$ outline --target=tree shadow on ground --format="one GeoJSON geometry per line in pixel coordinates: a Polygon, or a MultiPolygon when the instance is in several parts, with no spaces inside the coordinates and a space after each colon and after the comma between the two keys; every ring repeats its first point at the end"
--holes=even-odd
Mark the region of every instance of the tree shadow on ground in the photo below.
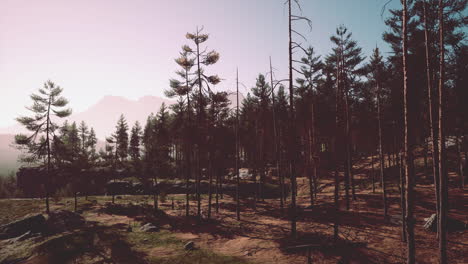
{"type": "Polygon", "coordinates": [[[36,250],[36,255],[47,259],[47,263],[55,264],[70,263],[81,263],[92,260],[92,263],[130,263],[141,264],[146,263],[145,259],[145,254],[133,250],[131,245],[127,242],[122,234],[121,226],[115,227],[108,227],[100,226],[92,223],[85,228],[50,239],[39,246],[36,250]]]}
{"type": "Polygon", "coordinates": [[[308,255],[309,248],[314,255],[317,254],[324,258],[337,258],[339,259],[338,263],[379,263],[372,257],[365,253],[363,249],[366,247],[366,243],[358,243],[345,240],[340,237],[335,241],[333,237],[322,233],[304,232],[298,232],[296,240],[289,236],[290,237],[284,237],[277,240],[281,251],[287,255],[308,255]]]}

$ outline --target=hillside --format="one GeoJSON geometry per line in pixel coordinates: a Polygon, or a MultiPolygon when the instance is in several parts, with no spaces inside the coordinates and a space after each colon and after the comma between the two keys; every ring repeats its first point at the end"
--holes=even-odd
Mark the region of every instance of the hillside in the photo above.
{"type": "Polygon", "coordinates": [[[14,140],[14,135],[10,134],[0,134],[0,176],[5,175],[12,171],[16,170],[19,166],[19,164],[17,161],[18,156],[20,153],[20,151],[11,146],[14,140]]]}

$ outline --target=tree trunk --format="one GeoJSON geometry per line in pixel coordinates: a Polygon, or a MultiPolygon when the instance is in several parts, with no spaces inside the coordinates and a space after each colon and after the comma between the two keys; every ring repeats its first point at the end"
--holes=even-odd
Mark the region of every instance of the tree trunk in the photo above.
{"type": "Polygon", "coordinates": [[[432,145],[431,151],[432,157],[432,165],[434,181],[436,201],[436,214],[438,219],[439,213],[439,206],[440,202],[439,191],[439,168],[438,155],[437,130],[434,124],[433,106],[432,93],[432,83],[430,61],[429,40],[429,36],[427,22],[427,4],[426,0],[424,0],[423,7],[424,33],[425,31],[425,44],[426,64],[427,84],[429,119],[429,128],[432,145]]]}
{"type": "Polygon", "coordinates": [[[308,139],[309,145],[309,154],[307,159],[308,161],[308,166],[309,183],[310,201],[310,206],[312,207],[314,204],[314,193],[313,174],[314,170],[313,159],[313,155],[312,151],[313,147],[312,148],[313,143],[312,142],[312,133],[310,127],[308,131],[309,137],[309,141],[308,139]]]}
{"type": "Polygon", "coordinates": [[[426,174],[428,171],[428,144],[426,138],[424,140],[423,147],[424,157],[423,155],[424,161],[424,173],[426,174]]]}
{"type": "Polygon", "coordinates": [[[403,242],[407,242],[406,225],[405,220],[406,222],[406,209],[405,190],[405,181],[403,167],[404,160],[403,159],[403,155],[399,155],[400,157],[400,167],[399,171],[400,179],[400,198],[401,202],[402,228],[402,240],[403,242]]]}
{"type": "Polygon", "coordinates": [[[159,210],[158,201],[159,191],[157,185],[157,179],[155,176],[153,179],[153,185],[154,183],[153,190],[153,194],[154,206],[154,210],[157,211],[159,210]]]}
{"type": "Polygon", "coordinates": [[[439,209],[438,229],[439,233],[439,263],[443,264],[447,263],[446,242],[446,234],[448,206],[447,196],[448,188],[447,184],[448,180],[447,178],[445,144],[445,122],[444,118],[445,114],[445,93],[444,89],[445,75],[445,66],[444,55],[445,51],[444,46],[444,23],[443,10],[444,0],[439,0],[439,45],[440,49],[439,76],[439,109],[438,114],[439,122],[439,127],[438,131],[439,137],[438,144],[439,142],[439,182],[440,186],[439,191],[440,202],[439,209]]]}
{"type": "Polygon", "coordinates": [[[289,72],[289,109],[290,115],[289,119],[290,143],[290,149],[289,153],[290,157],[290,169],[291,191],[291,235],[293,238],[297,238],[296,223],[296,177],[295,158],[297,149],[295,144],[296,140],[295,135],[295,128],[294,101],[293,78],[292,54],[293,50],[292,45],[292,27],[291,4],[291,0],[288,1],[289,9],[289,72]]]}
{"type": "Polygon", "coordinates": [[[371,157],[371,161],[372,177],[372,192],[375,193],[375,177],[374,162],[374,154],[372,153],[371,157]]]}
{"type": "Polygon", "coordinates": [[[457,133],[456,140],[457,154],[457,158],[458,172],[460,179],[460,189],[463,190],[463,163],[461,147],[460,140],[460,133],[457,133]]]}
{"type": "Polygon", "coordinates": [[[46,175],[45,186],[46,206],[46,213],[48,214],[50,213],[49,198],[50,193],[49,192],[49,187],[51,164],[51,157],[50,140],[49,136],[50,130],[50,124],[51,120],[50,119],[51,101],[51,98],[49,95],[48,107],[47,111],[46,130],[46,135],[47,155],[47,162],[46,175]]]}
{"type": "Polygon", "coordinates": [[[414,113],[408,110],[411,105],[409,101],[408,90],[408,73],[407,69],[408,47],[407,48],[408,40],[407,25],[408,21],[407,14],[407,0],[402,0],[403,5],[402,22],[403,46],[402,44],[403,54],[403,86],[404,108],[404,142],[405,166],[405,180],[406,184],[405,195],[406,205],[405,226],[407,238],[407,264],[415,264],[415,253],[414,230],[413,203],[413,195],[414,175],[413,152],[413,124],[410,118],[414,113]]]}
{"type": "Polygon", "coordinates": [[[220,174],[216,168],[215,172],[216,176],[215,191],[215,205],[216,205],[215,209],[217,214],[219,213],[219,186],[220,178],[220,174]]]}
{"type": "MultiPolygon", "coordinates": [[[[202,126],[203,102],[202,95],[203,97],[202,83],[201,74],[200,59],[200,55],[199,44],[197,40],[196,45],[197,49],[196,53],[197,57],[197,61],[199,94],[198,101],[199,107],[198,112],[199,110],[198,117],[198,127],[199,131],[198,136],[197,159],[197,166],[198,172],[196,182],[196,186],[197,208],[197,216],[200,221],[202,217],[201,214],[201,202],[200,187],[200,183],[202,175],[201,160],[201,147],[203,144],[202,136],[203,131],[202,126]]],[[[199,32],[197,27],[197,34],[196,39],[198,40],[199,36],[199,32]]]]}
{"type": "Polygon", "coordinates": [[[208,219],[212,218],[211,217],[212,201],[212,192],[213,174],[213,161],[212,163],[213,158],[213,154],[211,151],[209,154],[209,159],[208,164],[209,162],[208,169],[209,178],[208,193],[208,219]]]}
{"type": "Polygon", "coordinates": [[[335,244],[338,240],[339,226],[339,210],[340,212],[339,205],[339,182],[338,167],[335,161],[334,181],[334,210],[335,212],[333,229],[334,227],[334,238],[335,244]]]}
{"type": "Polygon", "coordinates": [[[271,57],[270,58],[270,77],[272,100],[272,104],[273,126],[273,138],[274,142],[275,158],[276,168],[277,172],[278,180],[280,184],[281,193],[280,198],[280,209],[282,214],[284,214],[284,180],[281,175],[282,175],[280,169],[280,158],[279,147],[278,138],[279,140],[278,134],[278,130],[276,120],[275,99],[274,88],[275,86],[273,80],[273,72],[272,68],[271,57]]]}
{"type": "Polygon", "coordinates": [[[338,152],[339,140],[342,140],[341,134],[340,117],[340,99],[342,95],[340,89],[340,80],[339,59],[337,59],[337,63],[336,82],[335,107],[335,123],[333,149],[333,159],[332,157],[334,168],[334,215],[334,238],[335,244],[338,240],[339,226],[339,193],[339,178],[338,169],[341,158],[341,150],[339,154],[338,152]]]}
{"type": "MultiPolygon", "coordinates": [[[[236,140],[235,144],[236,157],[235,166],[236,184],[237,188],[236,189],[236,216],[238,221],[240,221],[240,198],[239,194],[240,188],[240,183],[239,162],[239,88],[238,69],[236,72],[236,129],[235,134],[236,140]]],[[[271,65],[271,57],[270,59],[270,67],[271,65]]],[[[274,104],[273,107],[274,109],[274,104]]]]}
{"type": "MultiPolygon", "coordinates": [[[[188,219],[190,212],[190,181],[192,169],[191,165],[192,151],[192,142],[190,133],[191,127],[191,117],[190,96],[189,92],[188,90],[186,95],[187,99],[187,108],[188,122],[186,134],[186,140],[187,144],[186,151],[186,167],[187,165],[186,172],[186,206],[185,208],[186,212],[186,216],[188,219]]],[[[186,79],[186,83],[188,86],[189,81],[188,76],[188,72],[186,69],[185,73],[186,79]]]]}
{"type": "Polygon", "coordinates": [[[382,128],[381,99],[381,89],[380,84],[377,84],[377,104],[378,126],[378,133],[379,149],[380,171],[381,180],[381,184],[383,195],[383,200],[384,218],[385,220],[388,216],[387,202],[386,187],[385,181],[384,160],[383,150],[382,137],[382,128]]]}
{"type": "Polygon", "coordinates": [[[468,167],[468,153],[466,150],[464,153],[465,163],[462,175],[462,187],[464,190],[466,175],[467,177],[468,167]]]}

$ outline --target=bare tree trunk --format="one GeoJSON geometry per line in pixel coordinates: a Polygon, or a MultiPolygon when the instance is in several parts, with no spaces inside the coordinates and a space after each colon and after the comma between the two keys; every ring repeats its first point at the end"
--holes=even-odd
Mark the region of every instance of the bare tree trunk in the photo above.
{"type": "MultiPolygon", "coordinates": [[[[462,187],[464,190],[466,176],[468,169],[468,153],[466,150],[464,153],[465,163],[462,175],[462,187]]],[[[466,137],[465,135],[464,137],[466,137]]]]}
{"type": "Polygon", "coordinates": [[[215,173],[216,178],[215,189],[215,205],[216,205],[215,209],[217,214],[219,213],[219,190],[220,174],[216,168],[215,173]]]}
{"type": "Polygon", "coordinates": [[[460,140],[460,132],[458,132],[456,136],[457,157],[458,172],[460,179],[460,189],[463,190],[463,164],[461,147],[460,140]]]}
{"type": "Polygon", "coordinates": [[[340,46],[340,68],[341,75],[340,73],[341,82],[343,86],[341,91],[342,93],[342,98],[344,98],[343,117],[344,123],[344,132],[343,136],[344,150],[344,174],[345,192],[346,210],[350,210],[350,200],[349,196],[350,182],[350,164],[349,157],[350,153],[349,144],[350,144],[349,139],[349,129],[348,116],[349,118],[348,109],[348,98],[347,89],[345,85],[344,62],[343,61],[343,47],[340,46]]]}
{"type": "Polygon", "coordinates": [[[404,160],[403,159],[403,155],[400,155],[400,167],[399,171],[400,177],[400,193],[401,205],[402,225],[402,240],[403,242],[407,242],[406,225],[406,209],[405,190],[405,181],[403,167],[404,160]]]}
{"type": "Polygon", "coordinates": [[[270,79],[272,91],[272,107],[274,138],[275,154],[275,158],[276,168],[280,185],[281,192],[280,201],[280,208],[283,215],[284,213],[284,196],[285,198],[284,189],[284,180],[281,173],[280,168],[280,158],[279,145],[278,141],[279,139],[278,134],[278,130],[276,122],[275,98],[274,89],[275,86],[273,80],[273,72],[272,68],[271,57],[270,58],[270,79]]]}
{"type": "Polygon", "coordinates": [[[46,206],[46,213],[49,214],[50,212],[49,200],[50,192],[49,187],[50,189],[50,181],[51,161],[51,155],[50,140],[49,136],[50,130],[50,122],[51,122],[50,118],[51,102],[51,98],[49,94],[48,108],[47,110],[46,131],[46,135],[47,155],[47,162],[46,175],[45,186],[46,206]]]}
{"type": "Polygon", "coordinates": [[[415,253],[414,230],[414,221],[413,210],[414,204],[413,199],[414,191],[413,189],[414,183],[413,144],[413,127],[412,120],[409,119],[414,113],[410,112],[409,109],[410,105],[408,93],[408,73],[407,68],[408,46],[407,48],[408,40],[407,25],[408,21],[407,8],[407,0],[402,0],[403,6],[402,20],[403,56],[403,81],[404,113],[404,139],[405,169],[405,178],[406,186],[405,195],[406,205],[405,226],[407,238],[407,264],[415,264],[415,253]]]}
{"type": "Polygon", "coordinates": [[[335,161],[334,181],[334,210],[335,212],[333,229],[334,227],[334,238],[335,244],[338,240],[339,228],[339,210],[340,212],[339,205],[339,182],[338,167],[336,162],[335,161]]]}
{"type": "Polygon", "coordinates": [[[383,150],[382,137],[382,124],[381,118],[382,120],[381,109],[381,89],[380,84],[377,84],[377,104],[378,126],[378,133],[379,149],[380,171],[381,180],[381,184],[383,195],[383,200],[384,218],[385,220],[388,216],[387,201],[386,186],[385,181],[384,160],[383,150]]]}
{"type": "Polygon", "coordinates": [[[341,134],[340,117],[340,100],[342,95],[340,89],[340,79],[339,60],[337,60],[336,86],[335,103],[335,127],[333,147],[333,164],[335,168],[334,171],[334,226],[333,224],[334,230],[334,238],[335,244],[338,240],[339,226],[339,210],[340,212],[339,203],[339,180],[338,167],[339,161],[341,157],[338,152],[338,147],[339,143],[338,140],[342,140],[341,134]]]}
{"type": "Polygon", "coordinates": [[[254,189],[254,209],[256,212],[257,208],[257,200],[258,196],[257,179],[257,171],[254,167],[253,172],[254,189]]]}
{"type": "Polygon", "coordinates": [[[425,175],[428,171],[428,145],[427,140],[428,139],[424,138],[423,148],[424,156],[423,155],[424,161],[424,169],[425,175]]]}
{"type": "Polygon", "coordinates": [[[290,169],[291,191],[291,235],[294,239],[297,237],[296,222],[296,176],[295,159],[297,148],[296,150],[295,125],[294,102],[293,80],[292,51],[292,27],[291,4],[291,0],[288,1],[289,9],[289,60],[289,109],[290,115],[289,119],[290,143],[290,149],[289,153],[290,157],[290,169]]]}
{"type": "Polygon", "coordinates": [[[308,139],[309,145],[309,150],[307,160],[309,180],[310,203],[311,208],[314,204],[314,196],[313,171],[314,170],[313,165],[313,159],[312,148],[313,150],[312,143],[312,133],[310,128],[308,129],[308,133],[309,141],[308,139]]]}
{"type": "MultiPolygon", "coordinates": [[[[236,72],[236,132],[235,130],[236,142],[235,150],[236,152],[235,171],[237,187],[236,190],[236,215],[238,222],[240,219],[240,195],[239,197],[240,183],[239,162],[239,88],[238,69],[236,72]]],[[[271,65],[271,57],[270,59],[270,67],[271,65]]]]}
{"type": "Polygon", "coordinates": [[[211,150],[209,154],[209,159],[208,163],[209,163],[207,172],[209,175],[208,195],[208,212],[207,216],[209,220],[211,218],[212,200],[212,193],[213,175],[213,163],[212,161],[214,157],[214,156],[211,150]]]}
{"type": "MultiPolygon", "coordinates": [[[[188,124],[188,128],[186,132],[187,149],[186,152],[186,161],[187,165],[186,172],[186,208],[185,206],[186,212],[186,217],[188,218],[190,213],[189,209],[190,205],[190,181],[192,169],[191,163],[192,157],[192,142],[190,133],[192,121],[191,123],[191,112],[190,95],[188,90],[186,96],[187,100],[187,106],[188,124]]],[[[188,87],[189,81],[188,76],[188,72],[186,69],[185,73],[186,83],[188,87]]]]}
{"type": "Polygon", "coordinates": [[[440,60],[439,67],[440,65],[439,74],[439,111],[438,115],[439,121],[439,141],[439,183],[439,194],[440,198],[438,226],[439,236],[439,263],[443,264],[447,263],[446,242],[446,234],[448,206],[447,195],[448,188],[447,184],[448,180],[447,178],[445,144],[445,122],[444,118],[445,112],[445,93],[444,89],[445,75],[445,64],[444,55],[445,51],[444,46],[444,18],[443,14],[444,4],[444,0],[439,0],[439,34],[440,60]]]}
{"type": "MultiPolygon", "coordinates": [[[[198,117],[198,127],[199,131],[198,136],[197,159],[197,166],[198,172],[196,182],[196,186],[197,208],[197,216],[200,221],[202,217],[201,212],[201,202],[200,187],[200,183],[202,175],[201,160],[201,146],[203,145],[202,124],[203,105],[203,101],[202,97],[203,95],[202,84],[201,73],[200,60],[200,56],[199,43],[200,42],[196,41],[196,45],[197,49],[196,51],[197,59],[197,66],[199,93],[198,101],[199,107],[198,112],[199,110],[198,117]]],[[[199,36],[199,32],[197,27],[197,32],[196,39],[198,40],[199,36]]]]}
{"type": "Polygon", "coordinates": [[[372,192],[375,193],[375,176],[374,161],[374,154],[372,153],[371,157],[371,161],[372,177],[372,192]]]}
{"type": "Polygon", "coordinates": [[[159,210],[158,203],[158,193],[159,191],[157,185],[157,179],[154,175],[153,180],[153,185],[154,183],[153,190],[153,194],[154,206],[154,210],[157,211],[159,210]]]}
{"type": "Polygon", "coordinates": [[[439,216],[439,206],[440,202],[439,189],[439,175],[438,146],[436,134],[437,133],[436,128],[434,125],[433,107],[432,92],[432,83],[430,62],[429,41],[429,37],[427,21],[427,4],[426,0],[424,0],[423,7],[423,14],[425,37],[425,43],[426,63],[427,85],[428,99],[429,125],[430,135],[432,143],[431,153],[432,155],[432,165],[434,181],[435,188],[436,204],[436,211],[437,219],[439,216]]]}

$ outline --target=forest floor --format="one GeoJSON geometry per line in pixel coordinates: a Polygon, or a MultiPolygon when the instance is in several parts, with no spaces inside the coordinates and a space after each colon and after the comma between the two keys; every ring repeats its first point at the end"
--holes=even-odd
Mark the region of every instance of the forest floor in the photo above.
{"type": "MultiPolygon", "coordinates": [[[[241,221],[236,221],[236,207],[232,197],[226,195],[220,200],[219,213],[213,205],[211,219],[207,219],[207,198],[203,198],[202,209],[203,219],[200,223],[196,217],[185,218],[184,195],[168,195],[166,201],[160,203],[160,208],[168,215],[159,223],[160,231],[151,233],[140,231],[139,226],[145,223],[145,218],[139,215],[110,214],[103,209],[110,200],[109,196],[90,196],[87,201],[80,196],[78,209],[87,221],[94,224],[80,230],[71,232],[71,238],[64,235],[38,241],[43,245],[40,252],[25,239],[20,253],[8,247],[8,243],[0,240],[0,264],[19,263],[25,264],[56,263],[237,263],[307,263],[307,249],[290,247],[304,245],[313,245],[311,252],[313,263],[404,263],[406,246],[401,237],[401,213],[397,184],[389,184],[389,219],[384,220],[383,215],[381,190],[378,184],[374,194],[370,188],[368,175],[358,173],[369,166],[363,161],[355,170],[356,200],[351,201],[350,211],[345,209],[344,192],[342,187],[340,194],[339,230],[340,238],[337,243],[333,243],[333,193],[334,187],[331,177],[321,177],[318,196],[311,208],[310,203],[308,178],[298,178],[298,239],[293,241],[290,237],[290,222],[286,212],[281,212],[278,199],[266,199],[255,204],[251,199],[242,200],[241,221]],[[184,244],[193,241],[197,250],[184,251],[184,244]],[[13,262],[14,254],[21,255],[20,262],[13,262]],[[65,249],[49,246],[60,242],[65,249]],[[101,253],[95,254],[95,248],[99,247],[101,253]],[[87,234],[94,234],[93,238],[87,239],[87,234]],[[133,232],[127,232],[128,226],[132,227],[133,232]],[[172,196],[176,206],[172,209],[172,196]],[[53,239],[62,239],[57,242],[53,239]]],[[[435,212],[434,190],[431,180],[422,175],[418,175],[415,212],[416,224],[416,263],[437,263],[437,243],[436,234],[423,228],[425,219],[435,212]]],[[[0,226],[30,213],[40,213],[43,209],[43,201],[38,199],[0,200],[0,226]]],[[[448,234],[448,249],[449,263],[468,263],[468,230],[448,234]]],[[[468,218],[468,196],[466,191],[452,185],[449,194],[450,208],[449,217],[466,222],[468,218]]],[[[123,195],[116,198],[116,204],[152,204],[152,196],[123,195]]],[[[73,210],[73,198],[64,198],[52,201],[52,210],[62,209],[73,210]]],[[[192,217],[196,214],[196,202],[191,200],[190,209],[192,217]]],[[[455,175],[451,173],[451,179],[455,182],[455,175]]]]}

